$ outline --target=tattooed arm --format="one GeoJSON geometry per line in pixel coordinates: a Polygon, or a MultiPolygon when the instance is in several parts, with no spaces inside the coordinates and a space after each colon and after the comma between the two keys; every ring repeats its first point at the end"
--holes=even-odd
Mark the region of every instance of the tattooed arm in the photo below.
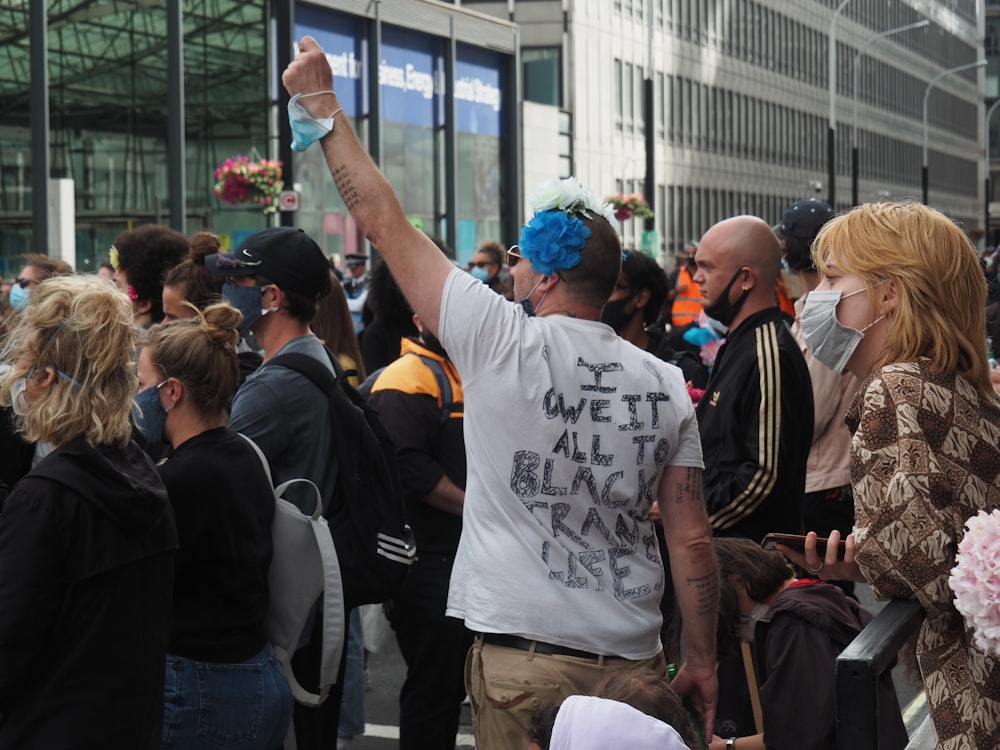
{"type": "MultiPolygon", "coordinates": [[[[410,224],[389,183],[371,160],[357,138],[346,117],[341,113],[334,116],[334,130],[322,139],[321,144],[332,175],[343,200],[366,237],[384,257],[395,279],[414,310],[433,332],[437,333],[442,292],[446,278],[454,267],[425,234],[410,224]]],[[[341,108],[333,91],[333,76],[324,52],[313,38],[306,36],[301,40],[298,54],[283,73],[282,82],[289,94],[329,92],[300,99],[301,103],[315,118],[327,117],[341,108]]]]}
{"type": "Polygon", "coordinates": [[[668,465],[662,474],[658,489],[658,500],[678,605],[683,621],[683,628],[686,645],[686,661],[671,686],[681,695],[688,695],[704,719],[710,737],[714,725],[718,688],[716,673],[716,645],[715,641],[719,583],[711,532],[701,491],[701,469],[668,465]]]}

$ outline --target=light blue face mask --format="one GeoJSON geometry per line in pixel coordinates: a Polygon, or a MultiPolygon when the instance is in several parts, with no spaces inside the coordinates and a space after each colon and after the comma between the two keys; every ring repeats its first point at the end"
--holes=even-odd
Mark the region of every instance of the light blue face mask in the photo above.
{"type": "Polygon", "coordinates": [[[321,91],[305,94],[297,94],[291,98],[287,107],[288,111],[289,122],[293,136],[291,147],[293,151],[303,152],[313,143],[333,131],[334,125],[334,117],[344,110],[338,109],[327,118],[313,118],[299,101],[301,98],[334,92],[330,91],[321,91]]]}
{"type": "Polygon", "coordinates": [[[484,283],[488,282],[490,275],[488,269],[485,267],[473,266],[469,272],[472,277],[484,283]]]}
{"type": "Polygon", "coordinates": [[[149,442],[163,442],[163,431],[168,412],[161,404],[159,400],[159,390],[167,381],[165,380],[159,384],[148,388],[138,393],[135,398],[136,409],[133,410],[133,418],[136,427],[149,442]]]}
{"type": "Polygon", "coordinates": [[[15,282],[10,290],[9,297],[9,301],[13,309],[17,311],[22,311],[27,305],[30,299],[31,291],[15,282]]]}

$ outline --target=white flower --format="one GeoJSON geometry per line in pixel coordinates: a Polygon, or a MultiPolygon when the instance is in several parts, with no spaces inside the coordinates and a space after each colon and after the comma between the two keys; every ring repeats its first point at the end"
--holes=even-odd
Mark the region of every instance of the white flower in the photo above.
{"type": "Polygon", "coordinates": [[[582,185],[573,177],[562,179],[555,178],[540,184],[528,198],[534,213],[550,210],[560,210],[567,213],[582,213],[588,217],[603,216],[611,225],[614,230],[618,232],[618,223],[612,206],[597,199],[590,189],[582,185]]]}

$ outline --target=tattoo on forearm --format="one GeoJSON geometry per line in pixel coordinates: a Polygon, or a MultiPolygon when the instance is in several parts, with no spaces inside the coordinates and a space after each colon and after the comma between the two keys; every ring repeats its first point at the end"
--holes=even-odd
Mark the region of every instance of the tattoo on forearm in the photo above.
{"type": "Polygon", "coordinates": [[[675,486],[675,504],[681,504],[688,500],[699,503],[703,503],[702,494],[701,470],[693,467],[688,467],[686,471],[684,479],[675,486]]]}
{"type": "Polygon", "coordinates": [[[353,185],[350,173],[346,165],[342,164],[333,170],[333,177],[338,190],[345,204],[346,208],[351,211],[361,203],[360,196],[357,190],[353,185]]]}
{"type": "Polygon", "coordinates": [[[713,572],[712,574],[698,577],[686,579],[686,585],[695,587],[697,594],[697,614],[700,616],[710,614],[716,611],[718,606],[719,586],[719,581],[717,573],[713,572]]]}

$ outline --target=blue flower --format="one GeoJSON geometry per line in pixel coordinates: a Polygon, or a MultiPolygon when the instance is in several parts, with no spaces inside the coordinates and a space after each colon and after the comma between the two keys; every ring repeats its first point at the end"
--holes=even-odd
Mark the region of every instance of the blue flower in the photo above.
{"type": "Polygon", "coordinates": [[[589,228],[577,217],[559,210],[549,210],[538,213],[523,227],[518,244],[523,255],[531,261],[533,269],[548,277],[557,271],[576,267],[581,261],[580,253],[591,233],[589,228]]]}

